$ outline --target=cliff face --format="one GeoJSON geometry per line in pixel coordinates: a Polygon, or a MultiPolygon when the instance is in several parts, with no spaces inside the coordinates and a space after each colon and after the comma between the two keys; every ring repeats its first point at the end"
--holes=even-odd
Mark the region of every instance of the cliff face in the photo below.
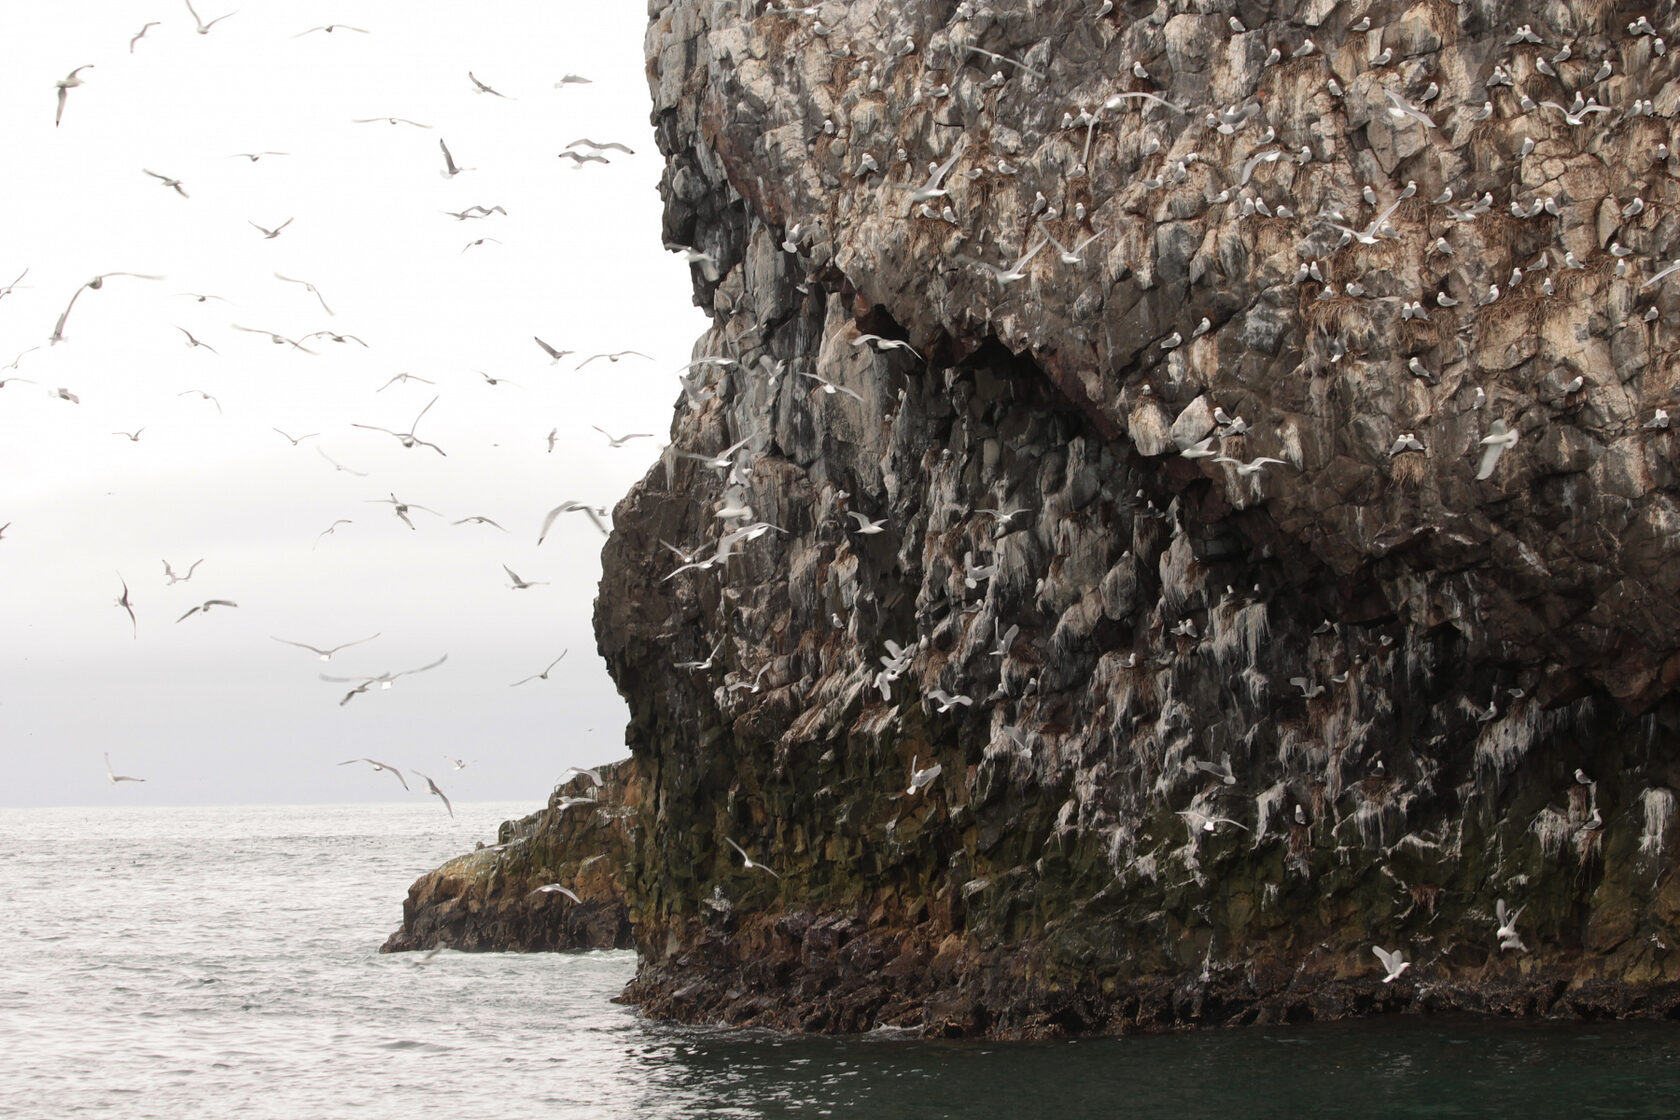
{"type": "Polygon", "coordinates": [[[694,273],[714,323],[677,409],[674,454],[618,506],[596,618],[599,643],[632,710],[631,741],[644,781],[628,882],[643,968],[629,995],[657,1014],[828,1030],[911,1023],[956,1033],[1025,1034],[1352,1012],[1411,1004],[1528,1012],[1659,1012],[1680,1006],[1680,889],[1674,878],[1680,519],[1671,428],[1680,274],[1655,279],[1680,249],[1675,64],[1652,30],[1674,29],[1672,4],[1337,3],[848,3],[803,10],[741,3],[651,0],[648,52],[659,140],[667,155],[665,236],[709,255],[694,273]],[[1372,946],[1401,950],[1413,967],[1386,986],[1372,946]],[[1498,900],[1516,909],[1521,949],[1496,937],[1498,900]],[[687,569],[660,541],[726,561],[687,569]],[[1489,436],[1516,438],[1479,479],[1489,436]]]}
{"type": "Polygon", "coordinates": [[[632,712],[622,875],[642,969],[627,995],[655,1014],[827,1031],[902,1024],[952,1034],[1024,1035],[1342,1015],[1413,1006],[1531,1014],[1675,1014],[1680,1007],[1680,886],[1675,879],[1680,657],[1680,493],[1669,426],[1680,337],[1680,196],[1672,4],[1336,3],[849,3],[808,8],[650,0],[649,71],[667,173],[665,238],[697,249],[696,297],[714,316],[676,410],[672,454],[617,507],[596,614],[599,645],[632,712]],[[1401,951],[1411,967],[1388,984],[1372,947],[1401,951]]]}

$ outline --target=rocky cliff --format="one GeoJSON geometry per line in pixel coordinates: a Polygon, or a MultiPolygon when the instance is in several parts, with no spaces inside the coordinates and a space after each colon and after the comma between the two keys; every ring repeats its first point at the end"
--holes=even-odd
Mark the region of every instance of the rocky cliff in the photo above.
{"type": "Polygon", "coordinates": [[[1408,1006],[1545,1014],[1674,1014],[1680,1007],[1680,886],[1673,877],[1680,764],[1680,483],[1674,474],[1680,236],[1674,3],[1122,2],[764,4],[650,0],[649,71],[665,173],[665,239],[694,248],[696,297],[714,318],[678,400],[671,455],[618,505],[596,617],[599,645],[629,706],[638,779],[626,883],[642,968],[628,995],[655,1014],[829,1031],[905,1024],[943,1033],[1021,1035],[1339,1015],[1408,1006]],[[1388,983],[1373,947],[1400,952],[1410,967],[1388,983]]]}

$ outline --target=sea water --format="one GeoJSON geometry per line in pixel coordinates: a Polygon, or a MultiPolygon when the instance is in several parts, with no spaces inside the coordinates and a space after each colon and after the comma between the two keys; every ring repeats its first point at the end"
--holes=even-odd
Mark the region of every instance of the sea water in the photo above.
{"type": "Polygon", "coordinates": [[[0,810],[0,1109],[0,1117],[240,1118],[565,1117],[1171,1118],[1218,1117],[1579,1117],[1680,1115],[1680,1024],[1530,1024],[1417,1018],[1038,1044],[928,1042],[887,1033],[841,1040],[657,1023],[612,1000],[635,969],[633,953],[379,955],[410,881],[533,806],[458,803],[454,820],[434,801],[410,805],[0,810]]]}

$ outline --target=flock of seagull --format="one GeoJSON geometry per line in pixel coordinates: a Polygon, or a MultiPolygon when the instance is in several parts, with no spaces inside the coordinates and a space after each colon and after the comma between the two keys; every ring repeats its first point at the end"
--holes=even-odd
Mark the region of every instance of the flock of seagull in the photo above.
{"type": "MultiPolygon", "coordinates": [[[[74,346],[77,309],[98,293],[165,280],[159,272],[107,271],[74,287],[42,345],[28,348],[7,367],[15,372],[32,354],[44,370],[54,349],[74,346]]],[[[287,355],[316,355],[328,347],[344,347],[346,352],[377,351],[377,347],[355,333],[330,328],[295,336],[255,325],[247,319],[229,324],[231,330],[264,338],[287,355]]],[[[404,412],[382,424],[355,422],[348,427],[389,436],[401,448],[447,460],[449,452],[426,422],[442,394],[435,395],[409,419],[404,412]]],[[[73,68],[54,85],[53,126],[60,137],[72,134],[86,111],[77,93],[108,75],[115,81],[114,67],[104,60],[73,68]]],[[[392,688],[399,680],[436,669],[449,659],[447,652],[415,667],[369,675],[318,675],[322,681],[346,687],[338,701],[340,707],[370,693],[392,688]]],[[[535,345],[554,365],[569,357],[568,369],[588,373],[622,362],[655,362],[646,351],[626,348],[583,354],[534,338],[535,345]]],[[[620,141],[585,137],[573,141],[558,153],[560,162],[574,171],[635,155],[633,147],[620,141]]],[[[552,534],[565,514],[579,512],[604,535],[608,532],[608,509],[597,503],[566,501],[548,510],[533,536],[538,547],[552,534]]],[[[160,162],[136,172],[192,207],[202,197],[184,177],[167,173],[160,162]]],[[[269,636],[276,642],[308,651],[323,661],[380,638],[378,633],[334,645],[278,634],[269,636]]],[[[190,35],[209,36],[211,51],[238,12],[219,13],[205,21],[188,0],[183,0],[190,35]]],[[[363,499],[370,504],[389,505],[391,515],[414,531],[421,515],[444,517],[437,510],[401,498],[391,489],[387,497],[363,499]]],[[[139,619],[145,615],[127,577],[119,571],[115,606],[131,627],[131,638],[138,641],[139,619]]],[[[202,598],[174,617],[174,624],[198,625],[198,617],[239,609],[238,597],[202,598]]],[[[294,215],[258,216],[249,222],[264,242],[295,238],[294,215]]],[[[127,54],[141,53],[172,30],[168,19],[148,21],[127,41],[127,54]]],[[[457,222],[505,220],[508,210],[502,205],[476,204],[444,213],[457,222]]],[[[223,340],[202,330],[177,326],[186,349],[218,356],[223,340]]],[[[355,125],[383,124],[406,131],[430,131],[434,125],[404,116],[347,117],[355,125]]],[[[308,280],[274,270],[275,281],[298,286],[329,316],[337,315],[320,288],[308,280]]],[[[462,87],[466,99],[476,95],[512,101],[514,97],[467,70],[462,87]]],[[[370,29],[334,23],[299,31],[293,38],[345,34],[354,38],[376,36],[370,29]]],[[[183,568],[162,560],[164,587],[191,581],[207,558],[200,558],[183,568]]],[[[448,181],[475,169],[457,163],[444,137],[437,140],[441,176],[448,181]]],[[[256,147],[227,156],[266,166],[293,153],[256,147]]],[[[510,688],[548,681],[566,655],[564,650],[540,671],[510,682],[510,688]]],[[[655,438],[650,431],[614,435],[597,426],[608,448],[622,448],[636,440],[655,438]]],[[[523,592],[549,585],[549,580],[524,578],[504,562],[510,589],[523,592]]],[[[450,521],[505,533],[509,530],[491,517],[475,514],[450,521]]],[[[271,429],[294,448],[319,437],[318,430],[294,434],[276,425],[271,429]]],[[[78,406],[85,393],[66,386],[47,389],[49,397],[78,406]]],[[[436,384],[428,378],[405,372],[396,374],[375,392],[410,382],[436,384]]],[[[314,449],[337,472],[365,478],[367,474],[343,465],[317,444],[314,449]]],[[[430,776],[411,770],[444,805],[452,818],[452,804],[430,776]]],[[[552,84],[556,90],[589,84],[592,79],[570,72],[552,84]]],[[[25,284],[32,272],[25,267],[11,283],[0,287],[0,301],[25,284]]],[[[111,784],[146,781],[114,770],[106,753],[106,773],[111,784]]],[[[226,303],[223,297],[210,292],[181,292],[198,304],[226,303]]],[[[354,518],[337,518],[316,536],[316,547],[354,518]]],[[[196,397],[222,411],[220,398],[200,388],[179,395],[196,397]]],[[[115,434],[137,444],[148,431],[143,424],[115,434]]],[[[400,769],[371,759],[355,759],[391,773],[408,788],[400,769]]],[[[476,371],[490,387],[516,384],[485,371],[476,371]]],[[[0,389],[12,383],[37,383],[32,376],[0,377],[0,389]]],[[[547,451],[553,453],[561,429],[554,427],[546,437],[547,451]]],[[[499,239],[482,237],[468,243],[462,252],[493,242],[499,239]]],[[[457,771],[467,763],[452,759],[457,771]]],[[[211,556],[208,566],[213,572],[217,561],[211,556]]]]}

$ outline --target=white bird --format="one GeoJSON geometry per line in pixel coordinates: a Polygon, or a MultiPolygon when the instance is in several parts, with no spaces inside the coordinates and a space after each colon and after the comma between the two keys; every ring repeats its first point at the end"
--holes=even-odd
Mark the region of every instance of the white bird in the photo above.
{"type": "Polygon", "coordinates": [[[652,438],[652,433],[632,433],[615,437],[605,430],[597,426],[591,425],[592,428],[608,438],[610,448],[622,448],[628,441],[638,438],[652,438]]]}
{"type": "Polygon", "coordinates": [[[232,601],[220,599],[211,599],[191,608],[178,618],[176,622],[182,621],[196,613],[208,613],[213,606],[238,607],[237,603],[232,601]]]}
{"type": "Polygon", "coordinates": [[[959,706],[972,706],[973,700],[969,697],[961,694],[953,695],[937,688],[927,692],[927,698],[934,701],[939,705],[937,710],[940,714],[948,712],[959,706]]]}
{"type": "MultiPolygon", "coordinates": [[[[509,687],[516,687],[533,680],[547,680],[549,674],[565,657],[570,650],[566,649],[543,670],[537,674],[532,675],[512,683],[509,687]]],[[[596,774],[596,785],[600,784],[598,776],[596,774]]]]}
{"type": "Polygon", "coordinates": [[[1513,949],[1523,952],[1528,951],[1521,939],[1515,924],[1518,917],[1525,907],[1520,907],[1514,912],[1508,911],[1504,899],[1496,899],[1496,914],[1498,925],[1495,936],[1500,942],[1500,950],[1513,949]]]}
{"type": "Polygon", "coordinates": [[[1389,951],[1373,945],[1372,950],[1381,962],[1387,973],[1382,982],[1386,984],[1393,982],[1409,967],[1411,962],[1404,960],[1401,950],[1389,951]]]}
{"type": "Polygon", "coordinates": [[[732,838],[725,837],[727,843],[743,858],[745,870],[757,869],[765,871],[777,879],[782,878],[779,874],[764,864],[755,862],[732,838]]]}
{"type": "Polygon", "coordinates": [[[561,777],[563,781],[574,775],[588,778],[597,789],[605,784],[598,769],[590,768],[581,768],[573,766],[566,769],[561,777]]]}
{"type": "Polygon", "coordinates": [[[1200,760],[1195,760],[1194,765],[1197,770],[1217,778],[1225,785],[1235,785],[1237,780],[1228,762],[1217,764],[1200,760]]]}
{"type": "Polygon", "coordinates": [[[906,791],[907,796],[913,796],[936,779],[942,772],[942,764],[936,763],[927,768],[917,769],[918,756],[913,756],[910,772],[910,783],[906,791]]]}
{"type": "Polygon", "coordinates": [[[1646,429],[1667,429],[1670,425],[1670,418],[1666,409],[1658,407],[1655,411],[1653,417],[1641,426],[1646,429]]]}
{"type": "Polygon", "coordinates": [[[955,258],[966,263],[976,265],[991,273],[999,285],[1007,285],[1027,278],[1026,266],[1037,253],[1050,243],[1050,239],[1047,235],[1029,249],[1009,267],[1003,268],[978,259],[957,254],[955,258]]]}
{"type": "Polygon", "coordinates": [[[512,581],[511,585],[512,589],[521,590],[540,585],[547,585],[548,581],[527,581],[518,576],[511,568],[504,564],[503,568],[512,581]]]}
{"type": "Polygon", "coordinates": [[[1416,438],[1412,432],[1402,432],[1391,446],[1388,453],[1390,458],[1406,452],[1421,452],[1426,450],[1424,444],[1416,438]]]}
{"type": "Polygon", "coordinates": [[[1246,462],[1227,456],[1216,456],[1214,461],[1232,464],[1240,477],[1251,477],[1263,471],[1266,466],[1270,464],[1287,465],[1285,460],[1271,457],[1261,456],[1246,462]]]}
{"type": "Polygon", "coordinates": [[[191,4],[190,0],[186,0],[186,5],[197,26],[197,33],[201,35],[207,35],[212,27],[217,23],[237,13],[228,13],[217,17],[206,23],[198,16],[191,4]]]}
{"type": "Polygon", "coordinates": [[[858,525],[856,532],[860,535],[873,535],[883,533],[887,525],[888,519],[884,518],[877,520],[872,520],[866,516],[856,511],[848,511],[848,515],[857,521],[858,525]]]}
{"type": "Polygon", "coordinates": [[[429,788],[429,792],[439,797],[441,801],[445,804],[450,816],[453,817],[453,810],[449,800],[445,794],[441,791],[432,778],[414,769],[416,775],[425,779],[429,788]]]}
{"type": "Polygon", "coordinates": [[[803,371],[799,371],[798,375],[818,382],[823,394],[831,396],[837,392],[846,393],[861,403],[863,399],[860,394],[844,386],[840,386],[817,374],[803,371]]]}
{"type": "Polygon", "coordinates": [[[440,136],[439,143],[446,162],[446,167],[444,171],[440,172],[440,176],[447,179],[452,178],[464,171],[476,169],[474,168],[463,168],[456,165],[453,160],[452,154],[444,141],[440,136]]]}
{"type": "Polygon", "coordinates": [[[122,782],[143,782],[147,779],[130,776],[116,774],[112,769],[109,758],[108,751],[104,754],[105,766],[108,779],[112,785],[122,782]]]}
{"type": "Polygon", "coordinates": [[[1422,124],[1425,128],[1436,128],[1435,122],[1426,114],[1391,89],[1385,89],[1384,92],[1390,103],[1388,111],[1391,118],[1397,122],[1403,122],[1409,120],[1422,124]]]}
{"type": "Polygon", "coordinates": [[[546,514],[536,543],[540,546],[557,518],[563,513],[579,511],[584,512],[586,516],[604,536],[609,535],[609,530],[603,519],[607,515],[603,507],[591,507],[584,503],[573,501],[567,501],[552,509],[546,514]]]}
{"type": "Polygon", "coordinates": [[[1193,810],[1182,810],[1177,814],[1185,819],[1192,833],[1199,832],[1214,833],[1218,824],[1227,824],[1235,826],[1247,832],[1247,827],[1232,819],[1224,817],[1212,816],[1193,810]]]}
{"type": "Polygon", "coordinates": [[[364,762],[370,764],[376,771],[387,771],[393,774],[403,786],[406,791],[409,787],[399,768],[365,757],[344,761],[339,766],[352,765],[358,762],[364,762]]]}
{"type": "Polygon", "coordinates": [[[379,631],[367,638],[353,641],[325,649],[318,648],[308,644],[279,638],[271,635],[272,640],[308,650],[316,654],[321,661],[330,661],[333,654],[343,649],[371,641],[381,636],[379,631]]]}
{"type": "Polygon", "coordinates": [[[563,895],[574,903],[581,904],[582,900],[577,894],[568,888],[558,883],[553,883],[540,886],[527,893],[527,897],[545,893],[558,893],[563,895]]]}
{"type": "Polygon", "coordinates": [[[84,81],[77,76],[82,70],[93,68],[93,64],[87,64],[77,68],[69,73],[66,78],[59,80],[55,83],[57,90],[57,107],[55,121],[55,127],[61,124],[62,116],[67,98],[68,90],[80,86],[84,81]]]}
{"type": "Polygon", "coordinates": [[[389,690],[398,678],[430,670],[444,663],[449,655],[445,654],[432,663],[413,669],[392,673],[388,672],[377,676],[341,678],[318,673],[320,680],[335,683],[357,683],[357,687],[349,691],[338,703],[343,706],[356,695],[367,692],[374,684],[378,684],[382,690],[389,690]]]}
{"type": "Polygon", "coordinates": [[[192,563],[185,575],[176,575],[167,559],[162,561],[166,577],[169,582],[166,586],[171,586],[179,582],[189,581],[197,567],[204,562],[202,558],[192,563]]]}
{"type": "Polygon", "coordinates": [[[1490,434],[1479,441],[1483,449],[1476,480],[1485,480],[1491,476],[1502,453],[1515,445],[1518,438],[1518,433],[1508,428],[1502,419],[1495,419],[1490,426],[1490,434]]]}
{"type": "Polygon", "coordinates": [[[415,433],[420,421],[439,398],[434,396],[416,417],[409,430],[400,432],[376,426],[352,422],[351,426],[368,430],[382,431],[397,438],[403,447],[411,449],[417,446],[429,447],[442,456],[446,456],[445,452],[437,445],[418,438],[415,433]]]}
{"type": "Polygon", "coordinates": [[[933,166],[927,180],[920,185],[905,183],[888,182],[881,184],[885,187],[909,190],[912,204],[926,202],[948,194],[940,185],[967,147],[967,134],[965,133],[954,146],[951,153],[944,163],[933,166]]]}

